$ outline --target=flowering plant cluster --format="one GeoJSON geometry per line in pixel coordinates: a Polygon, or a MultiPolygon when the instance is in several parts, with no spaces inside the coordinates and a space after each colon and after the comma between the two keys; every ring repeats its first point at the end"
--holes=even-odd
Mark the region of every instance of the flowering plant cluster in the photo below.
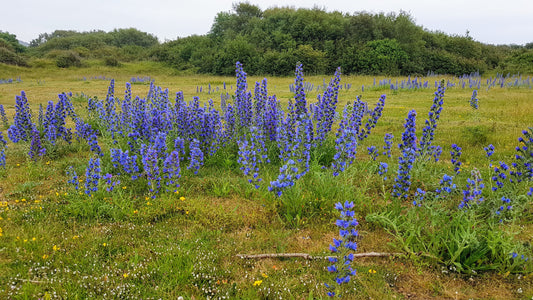
{"type": "MultiPolygon", "coordinates": [[[[428,114],[428,119],[425,120],[425,126],[423,129],[422,136],[420,140],[420,148],[418,149],[419,155],[423,158],[428,157],[434,153],[436,149],[436,147],[432,145],[434,138],[435,131],[437,127],[437,122],[439,119],[442,111],[443,105],[444,91],[445,93],[444,81],[442,81],[438,88],[437,92],[435,92],[435,97],[432,105],[428,114]]],[[[438,161],[438,156],[435,156],[435,160],[438,161]]]]}
{"type": "Polygon", "coordinates": [[[462,153],[462,151],[461,153],[462,148],[455,144],[452,144],[452,151],[450,151],[451,156],[451,160],[452,164],[454,167],[454,171],[457,175],[458,174],[461,172],[461,167],[462,163],[459,159],[462,153]]]}
{"type": "Polygon", "coordinates": [[[469,102],[470,106],[474,109],[478,109],[479,108],[477,96],[478,93],[477,90],[473,90],[473,92],[471,98],[469,102]]]}
{"type": "Polygon", "coordinates": [[[352,268],[352,264],[354,257],[354,252],[357,251],[357,244],[355,240],[358,235],[358,231],[355,229],[358,224],[353,210],[351,210],[354,206],[353,202],[345,201],[344,205],[340,202],[335,204],[335,208],[340,212],[340,218],[336,220],[335,224],[339,229],[339,239],[333,239],[333,243],[328,247],[333,254],[328,259],[331,264],[327,269],[333,276],[334,280],[330,283],[326,283],[325,285],[328,291],[327,295],[331,297],[338,296],[340,297],[344,286],[350,282],[352,276],[356,276],[356,270],[352,268]]]}
{"type": "Polygon", "coordinates": [[[444,174],[442,179],[441,179],[439,183],[440,187],[436,189],[435,193],[436,192],[438,194],[442,194],[444,193],[449,194],[456,189],[456,185],[453,182],[454,177],[446,174],[444,174]]]}
{"type": "Polygon", "coordinates": [[[384,137],[384,140],[385,144],[383,147],[384,150],[383,155],[385,155],[389,158],[392,158],[391,151],[393,141],[392,140],[394,136],[392,134],[388,133],[386,133],[384,137]]]}
{"type": "Polygon", "coordinates": [[[7,147],[7,142],[4,138],[2,133],[0,130],[0,167],[6,168],[6,160],[5,151],[7,147]]]}
{"type": "Polygon", "coordinates": [[[100,178],[101,178],[101,170],[100,166],[101,162],[100,158],[96,157],[96,159],[90,158],[89,163],[86,169],[85,176],[86,176],[85,185],[85,193],[90,196],[92,193],[97,191],[100,178]]]}
{"type": "Polygon", "coordinates": [[[9,126],[8,121],[9,123],[9,121],[6,115],[5,111],[4,106],[0,104],[0,120],[2,123],[3,127],[8,128],[9,126]]]}
{"type": "Polygon", "coordinates": [[[256,188],[260,188],[259,183],[263,180],[259,176],[260,164],[269,162],[266,152],[267,150],[265,146],[264,136],[262,135],[261,130],[256,127],[251,127],[248,135],[245,134],[242,139],[238,140],[239,154],[238,162],[242,165],[241,168],[245,176],[249,177],[248,181],[254,184],[256,188]]]}
{"type": "Polygon", "coordinates": [[[525,180],[533,181],[533,127],[530,127],[529,130],[523,130],[522,132],[525,138],[521,137],[517,138],[520,145],[516,147],[515,162],[511,163],[515,170],[509,173],[515,177],[516,177],[516,181],[519,182],[525,180]]]}
{"type": "Polygon", "coordinates": [[[462,201],[459,205],[459,208],[467,208],[471,206],[475,203],[479,203],[483,201],[482,192],[484,185],[482,182],[481,174],[480,174],[479,170],[475,169],[471,172],[472,178],[467,179],[466,187],[463,191],[463,197],[462,201]]]}
{"type": "Polygon", "coordinates": [[[415,130],[416,116],[416,111],[412,110],[409,113],[404,126],[405,130],[402,134],[402,143],[398,145],[401,151],[401,155],[399,158],[399,165],[397,174],[393,188],[393,196],[400,198],[407,198],[409,189],[411,185],[411,177],[410,172],[416,157],[416,151],[417,151],[415,130]]]}
{"type": "Polygon", "coordinates": [[[494,191],[498,191],[496,190],[503,188],[504,184],[503,180],[507,179],[507,175],[506,173],[509,169],[508,165],[503,162],[499,161],[499,168],[498,166],[494,166],[493,168],[493,172],[492,181],[497,185],[492,187],[493,192],[494,191]]]}

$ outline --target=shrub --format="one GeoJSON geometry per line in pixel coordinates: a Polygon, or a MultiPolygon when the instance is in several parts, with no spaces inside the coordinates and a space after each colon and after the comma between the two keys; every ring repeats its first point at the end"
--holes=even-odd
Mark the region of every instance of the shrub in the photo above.
{"type": "Polygon", "coordinates": [[[57,56],[56,61],[56,65],[61,68],[67,68],[75,66],[76,67],[80,67],[81,65],[81,60],[80,58],[75,52],[71,51],[64,51],[57,56]]]}
{"type": "Polygon", "coordinates": [[[104,60],[104,64],[107,66],[113,67],[117,67],[120,66],[120,63],[116,57],[111,56],[109,57],[105,57],[104,60]]]}
{"type": "Polygon", "coordinates": [[[485,145],[487,142],[489,130],[486,126],[478,125],[474,126],[468,126],[463,128],[462,130],[462,134],[464,138],[468,141],[470,145],[474,146],[485,145]]]}
{"type": "Polygon", "coordinates": [[[27,66],[27,63],[25,59],[19,55],[14,52],[9,50],[8,48],[0,47],[0,63],[23,66],[27,66]]]}

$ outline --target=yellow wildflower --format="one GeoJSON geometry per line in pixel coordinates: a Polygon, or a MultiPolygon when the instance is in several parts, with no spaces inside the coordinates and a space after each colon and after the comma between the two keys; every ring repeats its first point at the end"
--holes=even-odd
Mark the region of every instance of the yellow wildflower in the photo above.
{"type": "Polygon", "coordinates": [[[261,277],[268,278],[268,275],[264,273],[260,274],[263,276],[261,277]]]}
{"type": "Polygon", "coordinates": [[[59,246],[55,245],[54,244],[53,249],[55,251],[57,251],[61,248],[59,246]]]}
{"type": "Polygon", "coordinates": [[[185,199],[185,197],[181,196],[179,199],[182,201],[186,200],[185,199]]]}
{"type": "Polygon", "coordinates": [[[262,281],[263,280],[258,280],[254,282],[253,285],[253,286],[257,286],[261,285],[262,281]]]}
{"type": "Polygon", "coordinates": [[[128,273],[124,273],[123,276],[125,278],[126,278],[130,275],[128,273]]]}

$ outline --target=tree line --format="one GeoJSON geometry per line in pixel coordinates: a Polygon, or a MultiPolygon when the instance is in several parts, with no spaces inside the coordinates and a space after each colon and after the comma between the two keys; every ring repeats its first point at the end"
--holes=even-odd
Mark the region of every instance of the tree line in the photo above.
{"type": "Polygon", "coordinates": [[[107,65],[115,66],[128,61],[154,60],[177,69],[209,74],[228,75],[234,74],[234,63],[241,60],[250,74],[273,75],[289,75],[293,73],[296,62],[302,62],[308,74],[332,73],[339,65],[345,74],[376,74],[399,75],[435,73],[459,75],[477,72],[483,73],[488,71],[533,73],[533,42],[525,45],[490,45],[475,41],[468,34],[461,36],[429,31],[416,24],[411,16],[405,12],[395,13],[378,13],[358,12],[351,14],[336,12],[328,12],[319,8],[310,9],[285,7],[275,7],[264,10],[255,5],[245,2],[234,4],[233,11],[217,13],[209,32],[204,35],[194,35],[160,43],[153,35],[134,29],[118,29],[110,32],[98,31],[85,32],[67,31],[56,31],[50,34],[44,33],[30,43],[29,48],[19,51],[4,38],[7,33],[0,33],[0,62],[19,64],[13,57],[7,62],[2,59],[8,51],[19,57],[24,64],[24,57],[54,58],[59,66],[81,65],[82,59],[101,59],[107,65]]]}

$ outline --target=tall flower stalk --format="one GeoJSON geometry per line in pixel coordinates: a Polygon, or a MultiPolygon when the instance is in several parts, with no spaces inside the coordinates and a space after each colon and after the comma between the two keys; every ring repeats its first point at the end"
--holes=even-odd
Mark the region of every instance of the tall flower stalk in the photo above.
{"type": "Polygon", "coordinates": [[[355,229],[358,224],[353,209],[354,205],[353,202],[345,201],[344,205],[340,202],[335,204],[335,208],[340,212],[340,218],[336,220],[335,224],[339,229],[339,239],[333,239],[333,244],[330,244],[329,248],[332,254],[328,259],[331,264],[327,269],[333,278],[330,282],[325,284],[328,291],[327,294],[329,297],[342,296],[343,289],[350,281],[352,276],[356,276],[356,270],[352,268],[352,264],[354,257],[354,252],[357,251],[357,244],[355,241],[358,235],[358,231],[355,229]]]}

